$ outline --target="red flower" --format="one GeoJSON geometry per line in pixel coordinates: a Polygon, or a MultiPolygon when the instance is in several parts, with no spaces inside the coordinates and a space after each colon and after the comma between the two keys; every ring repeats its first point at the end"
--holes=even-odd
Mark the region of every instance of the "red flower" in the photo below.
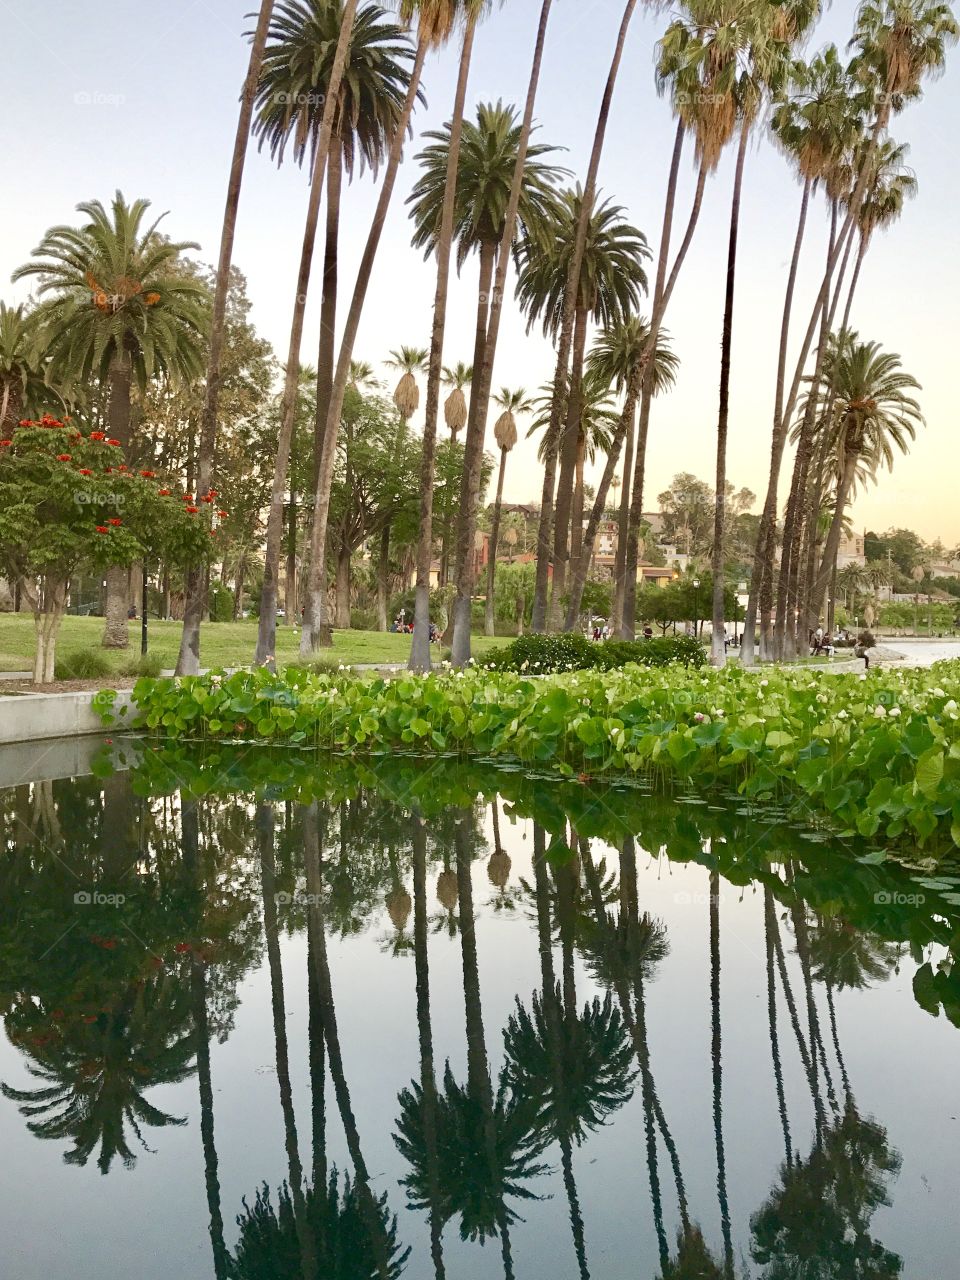
{"type": "Polygon", "coordinates": [[[69,438],[75,441],[81,440],[83,438],[81,432],[73,432],[69,438]]]}
{"type": "Polygon", "coordinates": [[[211,497],[214,498],[218,495],[218,491],[209,488],[208,492],[211,497]]]}
{"type": "Polygon", "coordinates": [[[112,467],[107,467],[105,468],[104,469],[104,474],[110,474],[114,471],[112,467]]]}
{"type": "Polygon", "coordinates": [[[192,514],[197,514],[200,509],[195,506],[189,505],[185,507],[185,512],[192,514]]]}
{"type": "Polygon", "coordinates": [[[194,495],[185,493],[183,496],[182,500],[186,502],[194,502],[194,495]]]}
{"type": "Polygon", "coordinates": [[[108,438],[106,443],[111,446],[120,447],[120,441],[112,438],[108,438]]]}
{"type": "Polygon", "coordinates": [[[28,419],[24,419],[19,421],[18,425],[21,427],[32,427],[34,424],[32,420],[28,419]]]}
{"type": "Polygon", "coordinates": [[[154,478],[155,474],[153,471],[147,470],[141,470],[139,474],[145,478],[154,478]]]}
{"type": "Polygon", "coordinates": [[[229,513],[224,510],[218,510],[217,515],[219,518],[224,519],[228,517],[229,513]]]}
{"type": "Polygon", "coordinates": [[[118,527],[122,525],[122,520],[119,518],[110,518],[108,521],[109,526],[118,527]]]}
{"type": "Polygon", "coordinates": [[[91,469],[81,468],[78,473],[87,476],[92,475],[91,469]]]}
{"type": "Polygon", "coordinates": [[[164,488],[160,488],[158,492],[160,496],[171,496],[171,490],[164,488]]]}
{"type": "Polygon", "coordinates": [[[12,441],[8,439],[3,439],[5,440],[0,440],[0,447],[8,447],[12,445],[12,441]]]}
{"type": "Polygon", "coordinates": [[[57,460],[62,461],[67,461],[71,460],[71,455],[67,454],[57,454],[57,460]]]}
{"type": "Polygon", "coordinates": [[[90,440],[101,441],[105,439],[105,433],[99,431],[95,431],[90,433],[90,440]]]}
{"type": "Polygon", "coordinates": [[[95,527],[97,532],[101,534],[105,534],[109,532],[109,528],[106,526],[99,525],[95,527]]]}
{"type": "Polygon", "coordinates": [[[179,954],[189,953],[192,949],[191,944],[184,942],[175,944],[174,951],[179,954]]]}
{"type": "Polygon", "coordinates": [[[126,472],[128,469],[126,465],[121,464],[118,468],[119,473],[120,472],[126,472]]]}

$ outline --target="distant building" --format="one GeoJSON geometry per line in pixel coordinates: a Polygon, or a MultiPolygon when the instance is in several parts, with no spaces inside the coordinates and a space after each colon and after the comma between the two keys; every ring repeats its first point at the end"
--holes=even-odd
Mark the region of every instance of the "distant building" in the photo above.
{"type": "Polygon", "coordinates": [[[863,534],[855,534],[848,537],[842,537],[838,548],[837,563],[838,571],[850,565],[857,565],[862,567],[866,565],[864,538],[863,534]]]}

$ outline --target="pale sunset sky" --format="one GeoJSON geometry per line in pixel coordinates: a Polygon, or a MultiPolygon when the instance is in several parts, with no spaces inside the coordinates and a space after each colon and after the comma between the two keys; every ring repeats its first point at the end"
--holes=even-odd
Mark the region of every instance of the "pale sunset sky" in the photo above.
{"type": "MultiPolygon", "coordinates": [[[[248,58],[249,0],[0,0],[0,104],[4,133],[3,198],[0,204],[0,296],[13,303],[25,299],[31,283],[9,284],[10,273],[27,258],[49,224],[74,221],[77,202],[96,197],[107,203],[115,190],[151,200],[171,238],[199,241],[203,260],[215,263],[240,89],[248,58]]],[[[908,456],[857,502],[852,515],[857,528],[911,527],[954,548],[960,541],[960,453],[951,380],[958,359],[960,50],[954,49],[945,75],[892,124],[893,137],[908,144],[920,191],[898,224],[876,238],[867,257],[852,320],[857,331],[898,354],[924,387],[920,399],[928,423],[908,456]]],[[[785,278],[799,204],[799,185],[783,158],[760,130],[747,160],[735,318],[728,476],[762,496],[766,482],[776,354],[785,278]]],[[[729,155],[709,182],[701,222],[666,322],[682,362],[677,388],[653,410],[647,472],[647,509],[676,472],[686,469],[709,481],[713,478],[720,334],[732,169],[729,155]]],[[[670,15],[649,8],[635,15],[614,104],[599,182],[656,249],[674,126],[668,105],[655,95],[654,46],[670,15]]],[[[424,84],[429,105],[418,113],[379,257],[355,355],[376,365],[399,344],[428,346],[435,272],[411,246],[405,199],[418,174],[419,134],[442,125],[452,103],[457,51],[452,47],[428,62],[424,84]]],[[[623,0],[556,0],[537,108],[540,140],[565,149],[556,160],[583,178],[623,0]]],[[[234,260],[248,278],[254,324],[284,354],[307,195],[306,176],[289,164],[280,171],[250,145],[234,260]]],[[[468,103],[501,99],[523,105],[540,0],[506,0],[479,32],[468,103]]],[[[551,350],[538,332],[526,337],[523,319],[512,306],[503,325],[494,383],[534,391],[553,374],[551,350]]],[[[343,316],[376,196],[368,175],[345,192],[340,272],[343,316]]],[[[453,286],[444,363],[471,359],[477,266],[470,262],[453,286]]],[[[804,257],[794,336],[800,340],[825,255],[826,208],[818,202],[804,257]]],[[[507,501],[539,501],[541,483],[535,447],[522,438],[509,463],[507,501]]],[[[825,14],[808,47],[849,40],[856,5],[838,0],[825,14]]],[[[316,273],[302,359],[316,363],[320,272],[316,273]]],[[[682,225],[692,188],[692,162],[687,158],[678,215],[682,225]]]]}

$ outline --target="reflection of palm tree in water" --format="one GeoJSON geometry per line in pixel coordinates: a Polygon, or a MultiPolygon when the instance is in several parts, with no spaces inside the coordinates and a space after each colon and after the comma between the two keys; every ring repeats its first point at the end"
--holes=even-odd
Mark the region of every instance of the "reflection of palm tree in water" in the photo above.
{"type": "Polygon", "coordinates": [[[562,1169],[579,1272],[583,1280],[589,1277],[583,1221],[573,1170],[572,1145],[580,1146],[588,1133],[606,1122],[607,1117],[624,1105],[632,1095],[636,1072],[631,1069],[632,1052],[620,1014],[614,1009],[611,996],[588,1003],[578,1015],[573,966],[576,897],[579,887],[579,869],[573,858],[557,869],[557,901],[563,964],[562,989],[554,974],[552,945],[551,898],[542,828],[534,827],[535,860],[534,864],[542,992],[533,996],[531,1013],[519,1002],[504,1034],[507,1061],[506,1074],[513,1092],[536,1101],[536,1113],[532,1123],[545,1145],[555,1140],[560,1147],[562,1169]]]}
{"type": "MultiPolygon", "coordinates": [[[[344,1177],[342,1191],[336,1167],[326,1176],[325,1137],[322,1096],[324,1059],[311,1045],[311,1080],[314,1091],[314,1186],[305,1191],[302,1204],[316,1253],[309,1271],[312,1280],[396,1280],[403,1273],[409,1253],[397,1241],[397,1220],[389,1214],[386,1193],[378,1199],[372,1194],[342,1062],[326,949],[321,902],[321,858],[317,807],[314,803],[303,810],[304,861],[310,905],[308,909],[308,954],[311,960],[310,1005],[311,1038],[319,1032],[325,1044],[330,1073],[356,1177],[344,1177]]],[[[275,1208],[268,1185],[258,1190],[253,1206],[244,1203],[244,1214],[239,1217],[240,1237],[229,1275],[232,1280],[296,1280],[307,1274],[302,1242],[305,1235],[288,1185],[279,1189],[275,1208]]]]}
{"type": "Polygon", "coordinates": [[[518,1216],[507,1203],[508,1198],[535,1199],[524,1181],[544,1171],[534,1160],[540,1148],[530,1129],[527,1104],[508,1090],[503,1076],[494,1095],[483,1029],[471,876],[471,811],[460,810],[454,828],[467,1046],[467,1084],[458,1085],[447,1063],[442,1089],[437,1096],[436,1126],[437,1172],[435,1176],[427,1146],[425,1097],[421,1084],[402,1090],[395,1142],[412,1168],[405,1181],[412,1207],[436,1211],[442,1224],[459,1215],[461,1238],[484,1242],[489,1236],[500,1236],[503,1271],[508,1280],[513,1276],[509,1228],[518,1216]]]}
{"type": "Polygon", "coordinates": [[[627,837],[621,847],[620,910],[616,915],[607,910],[597,866],[593,861],[587,841],[581,841],[583,870],[592,902],[593,919],[585,922],[580,944],[598,981],[616,992],[628,1031],[631,1035],[640,1071],[648,1170],[663,1279],[685,1276],[722,1276],[706,1248],[698,1226],[690,1220],[685,1187],[676,1147],[659,1098],[651,1067],[646,1012],[645,989],[656,968],[669,951],[663,925],[638,909],[636,851],[633,837],[627,837]],[[681,1223],[676,1258],[671,1260],[663,1218],[657,1146],[658,1129],[669,1157],[676,1186],[681,1223]]]}
{"type": "Polygon", "coordinates": [[[711,998],[711,1049],[713,1092],[713,1110],[717,1164],[717,1184],[724,1252],[724,1277],[733,1278],[733,1254],[730,1217],[726,1178],[726,1167],[722,1120],[722,1055],[720,1001],[720,925],[719,921],[720,889],[719,871],[711,870],[709,886],[710,950],[711,970],[710,986],[711,998]]]}

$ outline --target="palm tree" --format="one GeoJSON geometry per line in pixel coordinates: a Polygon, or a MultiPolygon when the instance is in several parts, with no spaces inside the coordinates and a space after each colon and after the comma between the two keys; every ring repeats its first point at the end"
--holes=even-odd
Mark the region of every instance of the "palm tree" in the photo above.
{"type": "Polygon", "coordinates": [[[443,367],[442,380],[443,385],[450,388],[450,392],[444,404],[444,420],[451,434],[451,439],[455,442],[458,433],[467,425],[468,409],[464,389],[470,386],[473,376],[473,367],[459,361],[454,368],[443,367]]]}
{"type": "Polygon", "coordinates": [[[623,445],[626,441],[618,532],[612,629],[618,633],[622,625],[630,499],[630,481],[633,459],[635,415],[640,384],[648,362],[653,394],[657,395],[673,386],[680,362],[670,347],[669,335],[661,327],[651,351],[649,322],[643,317],[631,315],[598,336],[590,355],[588,369],[600,382],[625,394],[624,405],[606,451],[607,460],[584,536],[579,557],[575,559],[564,628],[571,631],[576,625],[596,538],[623,445]]]}
{"type": "MultiPolygon", "coordinates": [[[[275,666],[277,592],[284,500],[295,419],[300,351],[325,172],[330,172],[328,257],[337,260],[337,207],[341,166],[350,175],[357,155],[374,169],[391,143],[394,130],[400,128],[410,51],[400,30],[377,4],[366,4],[358,20],[358,0],[345,0],[344,7],[319,0],[286,0],[273,24],[258,99],[260,104],[256,129],[280,164],[290,141],[300,166],[308,158],[312,177],[294,300],[264,558],[264,573],[255,661],[259,665],[275,666]]],[[[321,367],[331,368],[334,297],[327,277],[327,314],[322,319],[321,367]]],[[[315,430],[315,448],[324,430],[318,424],[315,430]]]]}
{"type": "MultiPolygon", "coordinates": [[[[201,423],[197,466],[197,490],[205,493],[212,485],[222,357],[226,330],[226,314],[240,194],[257,88],[275,0],[262,0],[243,88],[227,190],[216,280],[212,307],[204,405],[201,423]]],[[[198,567],[187,572],[184,618],[177,672],[180,676],[199,672],[200,627],[205,605],[205,576],[198,567]]]]}
{"type": "Polygon", "coordinates": [[[568,375],[581,280],[581,266],[586,247],[590,220],[595,208],[598,172],[614,93],[629,27],[636,7],[636,0],[627,0],[624,10],[603,94],[582,196],[557,329],[557,359],[554,380],[554,400],[546,437],[545,465],[537,543],[538,547],[532,624],[534,632],[543,632],[547,626],[550,567],[554,541],[554,504],[557,479],[556,470],[561,443],[562,399],[568,384],[568,375]]]}
{"type": "Polygon", "coordinates": [[[899,355],[883,352],[877,343],[841,343],[832,351],[826,377],[835,399],[832,420],[825,425],[834,437],[838,476],[834,513],[814,587],[813,600],[821,599],[838,552],[843,516],[858,467],[864,461],[873,471],[883,464],[892,469],[895,448],[906,453],[918,425],[925,423],[919,405],[908,392],[921,389],[916,379],[902,370],[899,355]]]}
{"type": "MultiPolygon", "coordinates": [[[[785,92],[773,111],[772,128],[776,141],[795,164],[803,182],[799,217],[783,305],[774,407],[770,467],[767,492],[758,528],[753,575],[744,626],[741,663],[749,666],[753,661],[757,615],[759,610],[764,654],[769,646],[768,634],[773,588],[773,561],[775,557],[777,493],[786,435],[785,419],[786,363],[792,311],[810,197],[818,183],[825,182],[831,199],[839,194],[838,178],[850,150],[862,138],[867,99],[850,70],[842,64],[835,46],[830,45],[807,64],[795,62],[785,92]]],[[[789,402],[794,403],[796,392],[791,387],[789,402]]]]}
{"type": "MultiPolygon", "coordinates": [[[[566,419],[560,450],[560,470],[556,494],[551,607],[555,611],[565,590],[572,509],[580,438],[580,414],[588,327],[591,320],[607,329],[636,310],[647,283],[642,263],[650,256],[644,235],[624,220],[622,208],[606,201],[591,209],[578,278],[569,383],[564,382],[566,419]]],[[[581,217],[583,193],[578,189],[565,192],[559,218],[538,237],[524,237],[519,250],[518,298],[528,317],[529,326],[542,317],[544,332],[556,341],[564,312],[569,265],[581,217]]],[[[550,426],[546,434],[549,465],[550,426]]]]}
{"type": "Polygon", "coordinates": [[[404,424],[418,411],[420,399],[420,392],[415,375],[424,371],[429,353],[425,349],[403,346],[392,352],[385,363],[390,368],[400,371],[401,375],[393,395],[393,400],[404,424]]]}
{"type": "Polygon", "coordinates": [[[25,312],[23,306],[11,307],[0,301],[0,436],[8,439],[15,425],[23,418],[37,415],[54,399],[61,399],[45,379],[45,355],[42,338],[32,313],[25,312]]]}
{"type": "MultiPolygon", "coordinates": [[[[356,339],[373,269],[391,201],[402,156],[403,145],[419,90],[427,51],[445,44],[467,5],[467,30],[472,48],[473,31],[483,0],[400,0],[400,18],[408,23],[416,16],[418,29],[416,51],[401,115],[394,132],[376,208],[361,261],[345,325],[331,393],[320,463],[317,471],[315,497],[310,536],[310,576],[300,651],[306,655],[321,645],[332,645],[332,627],[328,617],[326,595],[326,549],[331,493],[337,453],[337,437],[356,339]]],[[[461,119],[470,49],[466,49],[466,60],[461,57],[462,94],[458,85],[461,119]]],[[[428,386],[428,423],[430,402],[428,386]]]]}
{"type": "Polygon", "coordinates": [[[485,635],[495,636],[494,594],[495,590],[496,561],[499,537],[503,491],[507,457],[515,446],[518,438],[516,415],[529,413],[533,406],[524,389],[511,390],[504,387],[494,401],[503,411],[494,426],[494,436],[500,452],[500,464],[496,497],[490,535],[490,553],[487,570],[486,602],[485,607],[485,635]]]}
{"type": "MultiPolygon", "coordinates": [[[[46,296],[35,313],[36,323],[43,328],[52,377],[63,382],[81,384],[96,380],[109,389],[108,421],[111,434],[127,450],[131,443],[131,409],[134,384],[143,393],[151,380],[187,381],[201,374],[208,321],[206,287],[177,269],[181,252],[199,245],[169,241],[158,232],[159,219],[143,228],[150,202],[141,198],[129,204],[118,190],[108,212],[100,201],[87,201],[76,207],[89,220],[79,228],[61,225],[49,229],[29,262],[13,273],[14,281],[33,274],[41,277],[39,293],[46,296]]],[[[108,569],[104,647],[127,648],[128,569],[108,569]]]]}
{"type": "MultiPolygon", "coordinates": [[[[462,121],[453,205],[453,231],[459,269],[475,250],[480,258],[473,369],[483,361],[494,274],[523,133],[514,108],[500,103],[478,105],[476,121],[462,121]]],[[[410,197],[415,227],[413,244],[431,254],[437,251],[442,225],[452,136],[450,124],[440,131],[426,134],[432,143],[419,156],[423,171],[410,197]]],[[[555,184],[562,171],[544,161],[553,149],[545,144],[527,145],[516,219],[523,232],[533,231],[555,205],[555,184]]],[[[473,403],[466,419],[467,430],[458,525],[456,571],[459,579],[463,547],[465,508],[469,504],[473,473],[482,470],[484,424],[479,428],[473,403]]],[[[433,461],[425,451],[422,468],[419,564],[425,561],[432,541],[433,461]]],[[[469,559],[472,570],[472,529],[469,559]]]]}

